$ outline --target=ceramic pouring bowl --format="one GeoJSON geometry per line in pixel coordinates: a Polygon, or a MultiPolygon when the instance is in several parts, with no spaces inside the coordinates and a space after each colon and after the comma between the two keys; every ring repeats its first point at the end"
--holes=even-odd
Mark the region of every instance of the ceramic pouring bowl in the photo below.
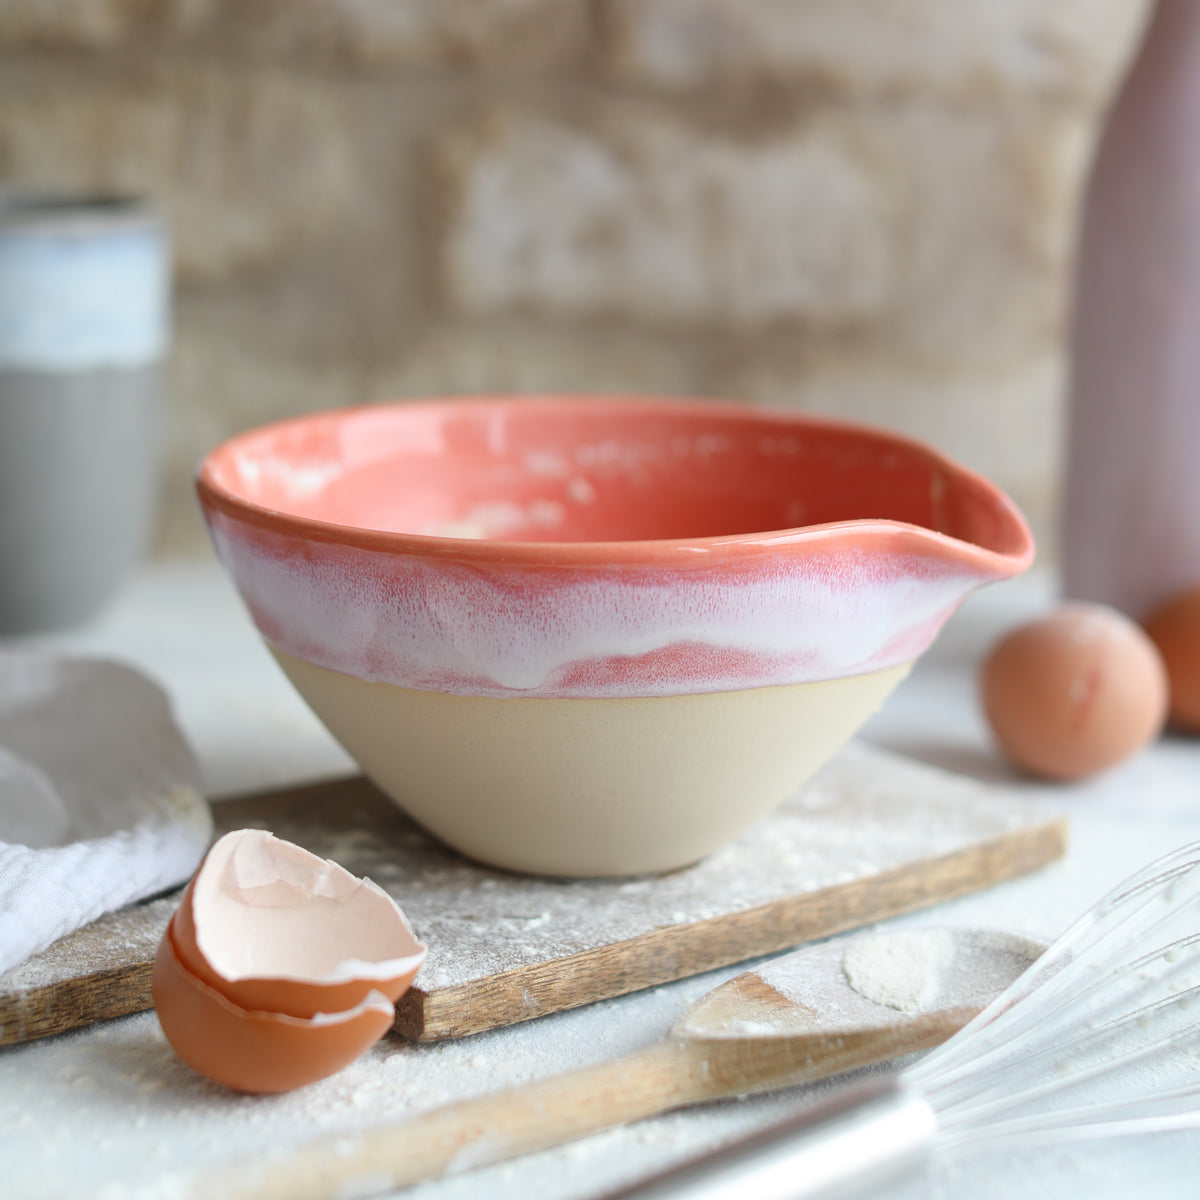
{"type": "Polygon", "coordinates": [[[919,444],[875,430],[746,406],[653,398],[549,397],[448,400],[341,410],[294,419],[242,434],[214,450],[199,468],[199,495],[216,547],[268,645],[302,696],[372,779],[423,827],[470,857],[514,870],[570,877],[655,872],[687,865],[728,842],[798,788],[875,711],[972,588],[1023,571],[1034,554],[1030,531],[1011,502],[992,484],[919,444]]]}

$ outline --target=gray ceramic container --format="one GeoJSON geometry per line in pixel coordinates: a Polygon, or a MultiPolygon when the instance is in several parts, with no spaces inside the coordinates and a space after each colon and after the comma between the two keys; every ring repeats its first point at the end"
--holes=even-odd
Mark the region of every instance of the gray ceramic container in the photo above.
{"type": "Polygon", "coordinates": [[[112,595],[147,546],[155,515],[159,459],[160,385],[169,324],[169,253],[162,225],[144,204],[133,199],[24,197],[0,193],[0,635],[73,626],[95,614],[112,595]]]}

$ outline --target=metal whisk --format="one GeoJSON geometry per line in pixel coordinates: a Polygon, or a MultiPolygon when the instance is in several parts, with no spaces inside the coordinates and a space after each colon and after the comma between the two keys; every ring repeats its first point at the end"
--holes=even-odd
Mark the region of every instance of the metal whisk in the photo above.
{"type": "Polygon", "coordinates": [[[1191,844],[1143,868],[1084,913],[1024,974],[954,1037],[890,1081],[847,1089],[817,1109],[710,1156],[613,1195],[609,1200],[728,1200],[753,1194],[757,1200],[785,1200],[855,1194],[915,1170],[936,1154],[958,1153],[999,1143],[1033,1145],[1200,1127],[1200,843],[1191,844]]]}

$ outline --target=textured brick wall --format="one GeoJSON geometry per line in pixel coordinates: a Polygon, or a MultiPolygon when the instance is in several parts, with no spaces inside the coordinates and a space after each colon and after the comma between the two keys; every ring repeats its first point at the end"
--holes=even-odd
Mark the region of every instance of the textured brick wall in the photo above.
{"type": "Polygon", "coordinates": [[[1062,372],[1061,345],[1074,205],[1091,135],[1144,12],[1135,0],[450,0],[0,0],[0,183],[149,191],[169,217],[176,243],[178,296],[170,407],[170,468],[160,545],[173,553],[204,546],[189,487],[195,458],[228,433],[280,415],[351,402],[444,392],[520,389],[633,389],[729,396],[868,419],[927,438],[1009,486],[1043,533],[1053,526],[1062,372]]]}

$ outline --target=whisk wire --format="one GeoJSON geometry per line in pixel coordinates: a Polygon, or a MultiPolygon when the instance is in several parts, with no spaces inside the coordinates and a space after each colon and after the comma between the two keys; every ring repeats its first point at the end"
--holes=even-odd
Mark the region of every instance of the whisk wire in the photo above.
{"type": "Polygon", "coordinates": [[[1200,842],[1179,849],[1150,864],[1111,891],[1081,917],[1029,969],[958,1034],[901,1075],[902,1084],[917,1088],[938,1112],[938,1148],[953,1150],[1003,1142],[1030,1145],[1200,1126],[1200,1081],[1148,1095],[1143,1090],[1072,1105],[1069,1097],[1126,1082],[1161,1059],[1175,1069],[1190,1064],[1179,1052],[1200,1039],[1200,984],[1193,978],[1200,958],[1200,842]]]}
{"type": "MultiPolygon", "coordinates": [[[[1057,1027],[1053,1018],[1078,1011],[1079,998],[1111,988],[1114,960],[1120,967],[1120,951],[1136,941],[1140,947],[1152,933],[1169,923],[1200,891],[1200,842],[1182,848],[1149,865],[1109,893],[1077,920],[1027,971],[949,1041],[904,1074],[907,1081],[936,1099],[938,1090],[968,1073],[975,1078],[1024,1039],[1020,1052],[1027,1056],[1033,1043],[1049,1041],[1057,1027]],[[1079,976],[1094,968],[1095,976],[1080,989],[1079,976]],[[1146,929],[1145,916],[1153,918],[1146,929]]],[[[1139,957],[1147,962],[1162,956],[1165,947],[1139,957]]],[[[1171,945],[1191,944],[1198,940],[1194,937],[1171,945]]]]}
{"type": "Polygon", "coordinates": [[[1010,1148],[1017,1145],[1029,1148],[1079,1141],[1194,1129],[1200,1128],[1200,1085],[1177,1089],[1158,1099],[1171,1099],[1171,1104],[1150,1106],[1144,1098],[1117,1103],[1078,1106],[1053,1113],[1014,1117],[985,1126],[973,1126],[964,1130],[947,1130],[937,1136],[939,1149],[951,1153],[1005,1144],[1010,1148]]]}
{"type": "Polygon", "coordinates": [[[1101,1049],[1127,1026],[1136,1024],[1143,1016],[1153,1019],[1157,1010],[1174,1002],[1165,1000],[1161,1006],[1153,1006],[1129,1017],[1064,1043],[1058,1053],[1040,1055],[1035,1059],[1014,1064],[1022,1069],[1024,1079],[1036,1080],[1026,1085],[1018,1075],[1016,1087],[1002,1088],[995,1078],[988,1080],[988,1093],[952,1101],[945,1107],[938,1105],[943,1129],[985,1121],[1018,1106],[1024,1107],[1110,1076],[1115,1072],[1148,1062],[1160,1053],[1177,1051],[1190,1040],[1200,1038],[1200,1030],[1193,1026],[1167,1033],[1147,1043],[1138,1044],[1127,1050],[1088,1062],[1088,1050],[1101,1049]]]}
{"type": "Polygon", "coordinates": [[[711,1159],[729,1164],[711,1187],[699,1186],[696,1166],[676,1178],[666,1175],[643,1189],[621,1194],[628,1200],[682,1200],[682,1196],[727,1200],[744,1159],[755,1159],[786,1188],[771,1195],[842,1196],[852,1186],[913,1170],[932,1155],[1000,1145],[1029,1147],[1200,1127],[1200,984],[1190,976],[1200,962],[1200,842],[1161,857],[1112,890],[1071,926],[1038,961],[954,1037],[866,1099],[830,1103],[711,1159]]]}
{"type": "MultiPolygon", "coordinates": [[[[1129,999],[1129,1004],[1140,1003],[1135,1009],[1125,1005],[1112,1017],[1114,1004],[1091,1016],[1089,1027],[1078,1033],[1069,1034],[1064,1041],[1057,1025],[1051,1032],[1059,1038],[1050,1047],[1043,1044],[1049,1037],[1040,1039],[1038,1043],[989,1068],[988,1085],[993,1091],[1009,1086],[1014,1077],[1028,1076],[1048,1067],[1061,1075],[1070,1064],[1083,1061],[1090,1049],[1115,1043],[1135,1027],[1145,1030],[1154,1025],[1161,1034],[1159,1042],[1151,1045],[1175,1046],[1200,1033],[1193,1024],[1171,1034],[1162,1029],[1172,1015],[1182,1015],[1185,1021],[1194,1022],[1194,1016],[1187,1015],[1200,999],[1200,986],[1193,986],[1146,1003],[1140,1001],[1167,986],[1170,979],[1182,972],[1173,970],[1157,980],[1144,983],[1129,999]]],[[[980,1095],[977,1079],[958,1073],[946,1081],[938,1080],[925,1089],[928,1096],[947,1109],[978,1104],[980,1095]]],[[[1063,1023],[1068,1029],[1079,1024],[1087,1012],[1081,1007],[1080,1011],[1063,1023]]],[[[1118,1060],[1110,1058],[1107,1062],[1114,1067],[1118,1060]]],[[[1075,1079],[1084,1077],[1071,1068],[1075,1079]]],[[[1006,1046],[992,1052],[992,1059],[1006,1046]]],[[[1190,967],[1190,961],[1180,965],[1190,967]]]]}

